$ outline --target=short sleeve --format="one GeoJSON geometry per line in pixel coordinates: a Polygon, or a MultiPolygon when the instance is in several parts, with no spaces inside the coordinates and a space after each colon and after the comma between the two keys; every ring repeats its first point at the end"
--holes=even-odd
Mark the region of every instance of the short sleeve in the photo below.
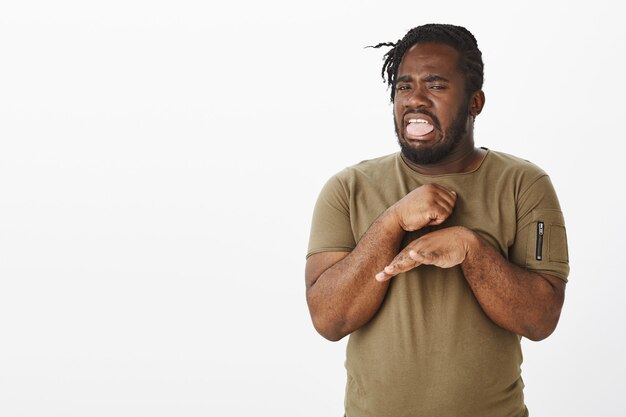
{"type": "Polygon", "coordinates": [[[566,229],[563,215],[554,189],[548,176],[544,175],[533,183],[530,187],[522,192],[518,200],[517,211],[517,228],[515,242],[509,249],[509,258],[513,263],[530,270],[555,276],[566,282],[569,272],[569,262],[566,229]]]}
{"type": "Polygon", "coordinates": [[[347,189],[341,181],[339,176],[337,175],[328,180],[322,189],[315,205],[312,219],[310,236],[307,254],[307,258],[313,254],[323,252],[348,252],[353,250],[356,245],[355,238],[351,226],[349,204],[349,193],[347,189]]]}

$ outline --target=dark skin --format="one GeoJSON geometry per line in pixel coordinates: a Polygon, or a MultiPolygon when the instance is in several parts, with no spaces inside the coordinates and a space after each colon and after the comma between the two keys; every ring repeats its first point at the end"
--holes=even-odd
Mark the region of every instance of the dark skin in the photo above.
{"type": "MultiPolygon", "coordinates": [[[[461,226],[445,228],[422,236],[400,251],[400,245],[405,233],[445,222],[454,209],[457,194],[436,184],[426,184],[412,191],[381,214],[368,229],[352,252],[330,252],[315,254],[308,258],[305,272],[307,301],[315,329],[327,339],[336,341],[365,325],[376,313],[383,302],[390,281],[395,275],[426,264],[447,268],[460,265],[466,279],[483,310],[490,319],[503,328],[532,340],[541,340],[550,335],[557,325],[564,299],[565,283],[556,277],[527,270],[510,263],[493,247],[473,231],[461,226]]],[[[464,108],[465,132],[456,146],[437,162],[418,164],[405,159],[415,171],[425,174],[437,174],[471,172],[479,166],[486,152],[474,146],[473,131],[474,118],[481,112],[485,101],[483,91],[477,91],[468,96],[465,86],[465,78],[458,65],[458,52],[451,46],[420,42],[407,51],[398,70],[394,114],[400,140],[416,150],[443,145],[451,140],[450,127],[464,108]],[[407,132],[408,120],[419,117],[439,127],[422,136],[415,136],[407,132]],[[430,115],[435,116],[439,123],[435,123],[430,115]],[[421,108],[428,114],[418,113],[421,108]]]]}

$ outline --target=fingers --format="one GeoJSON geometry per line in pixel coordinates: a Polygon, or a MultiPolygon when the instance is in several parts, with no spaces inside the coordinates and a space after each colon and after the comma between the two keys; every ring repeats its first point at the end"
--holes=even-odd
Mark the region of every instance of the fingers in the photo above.
{"type": "Polygon", "coordinates": [[[407,231],[413,231],[418,230],[427,225],[440,225],[452,214],[457,200],[457,193],[447,189],[437,184],[429,183],[416,188],[392,206],[391,210],[397,220],[400,227],[407,231]]]}
{"type": "Polygon", "coordinates": [[[465,260],[468,251],[466,242],[468,238],[468,233],[467,229],[460,227],[452,227],[443,229],[426,234],[412,242],[406,247],[381,271],[375,275],[376,280],[381,282],[386,281],[399,274],[410,270],[420,265],[433,265],[442,268],[450,268],[460,264],[465,260]]]}
{"type": "Polygon", "coordinates": [[[375,279],[380,282],[386,281],[395,276],[399,274],[410,270],[420,265],[421,263],[412,257],[410,256],[410,252],[415,252],[408,247],[407,247],[396,256],[389,265],[388,265],[380,272],[376,274],[375,279]]]}
{"type": "Polygon", "coordinates": [[[448,190],[442,187],[441,186],[441,191],[442,191],[439,196],[444,204],[451,209],[454,208],[456,202],[457,196],[456,192],[448,190]]]}
{"type": "Polygon", "coordinates": [[[412,243],[409,253],[410,257],[420,264],[429,265],[433,265],[442,268],[449,268],[460,264],[465,260],[468,251],[466,242],[470,236],[464,228],[460,227],[451,227],[438,230],[427,234],[421,237],[412,243]]]}
{"type": "Polygon", "coordinates": [[[454,207],[457,197],[457,193],[444,187],[437,184],[428,184],[425,186],[429,186],[435,189],[437,194],[450,208],[454,207]]]}
{"type": "Polygon", "coordinates": [[[457,197],[456,193],[436,184],[428,184],[433,191],[431,207],[432,212],[429,216],[429,222],[425,225],[438,225],[444,222],[452,213],[456,204],[457,197]]]}
{"type": "Polygon", "coordinates": [[[456,192],[447,190],[442,188],[442,191],[437,197],[436,203],[444,209],[448,215],[452,212],[456,204],[457,196],[456,192]]]}

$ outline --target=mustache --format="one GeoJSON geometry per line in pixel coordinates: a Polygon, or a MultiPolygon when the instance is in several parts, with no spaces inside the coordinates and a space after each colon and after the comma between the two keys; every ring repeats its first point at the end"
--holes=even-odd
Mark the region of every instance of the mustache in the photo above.
{"type": "Polygon", "coordinates": [[[430,117],[436,129],[440,131],[442,130],[440,122],[436,116],[429,111],[425,109],[408,109],[410,110],[406,110],[403,114],[402,117],[403,121],[405,117],[410,114],[422,114],[426,115],[430,117]]]}

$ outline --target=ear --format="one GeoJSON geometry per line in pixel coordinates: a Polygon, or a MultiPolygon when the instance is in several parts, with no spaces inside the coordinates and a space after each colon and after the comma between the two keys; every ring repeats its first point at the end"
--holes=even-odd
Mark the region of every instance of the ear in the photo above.
{"type": "Polygon", "coordinates": [[[470,102],[470,109],[469,111],[471,116],[475,117],[480,114],[484,106],[485,102],[485,96],[483,90],[478,90],[471,95],[470,102]]]}

